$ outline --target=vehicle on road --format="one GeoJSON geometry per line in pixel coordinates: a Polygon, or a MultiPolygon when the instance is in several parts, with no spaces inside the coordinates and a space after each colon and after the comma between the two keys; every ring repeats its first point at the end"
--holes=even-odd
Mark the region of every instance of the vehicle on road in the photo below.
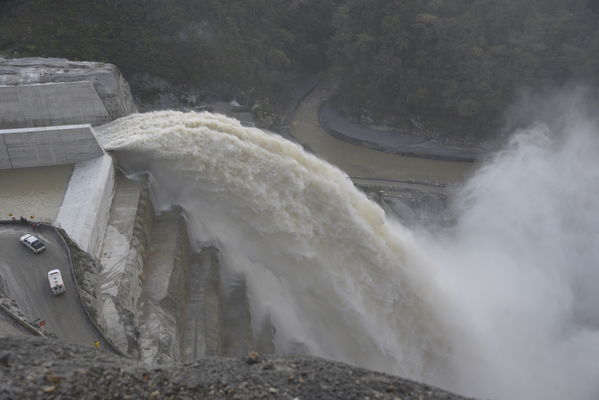
{"type": "Polygon", "coordinates": [[[59,269],[54,269],[48,272],[48,278],[53,295],[59,295],[65,292],[65,288],[63,280],[59,269]]]}
{"type": "Polygon", "coordinates": [[[26,234],[20,237],[20,239],[21,244],[22,244],[33,252],[37,254],[45,250],[46,246],[44,242],[42,240],[35,236],[31,234],[26,234]]]}

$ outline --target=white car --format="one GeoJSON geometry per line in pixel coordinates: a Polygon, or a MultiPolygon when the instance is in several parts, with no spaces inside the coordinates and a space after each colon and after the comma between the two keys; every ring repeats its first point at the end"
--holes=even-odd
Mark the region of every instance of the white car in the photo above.
{"type": "Polygon", "coordinates": [[[45,243],[40,239],[33,235],[29,234],[26,234],[20,237],[20,239],[21,244],[22,244],[28,248],[36,254],[42,252],[46,247],[45,243]]]}

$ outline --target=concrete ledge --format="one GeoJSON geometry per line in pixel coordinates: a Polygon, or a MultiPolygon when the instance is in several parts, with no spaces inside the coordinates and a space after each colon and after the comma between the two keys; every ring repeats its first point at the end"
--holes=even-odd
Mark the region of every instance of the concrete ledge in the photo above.
{"type": "Polygon", "coordinates": [[[85,81],[81,82],[51,83],[40,84],[11,86],[0,86],[0,128],[13,128],[66,125],[89,123],[95,126],[108,122],[112,120],[107,110],[91,82],[85,81]]]}
{"type": "Polygon", "coordinates": [[[107,224],[109,212],[113,194],[115,178],[112,158],[107,155],[98,158],[81,162],[76,164],[55,223],[65,230],[70,237],[78,244],[81,249],[89,253],[93,258],[98,258],[102,240],[107,224]]]}
{"type": "Polygon", "coordinates": [[[0,169],[15,168],[21,168],[71,164],[101,156],[104,152],[97,141],[90,125],[71,125],[63,126],[36,128],[8,129],[0,130],[0,169]]]}

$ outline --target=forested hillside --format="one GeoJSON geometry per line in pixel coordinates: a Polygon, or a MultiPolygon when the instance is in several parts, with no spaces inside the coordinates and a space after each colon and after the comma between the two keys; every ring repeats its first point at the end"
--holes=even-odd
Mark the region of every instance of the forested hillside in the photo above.
{"type": "Polygon", "coordinates": [[[599,2],[591,0],[178,0],[5,0],[0,3],[0,54],[7,56],[58,56],[72,59],[105,61],[117,64],[126,74],[145,73],[175,83],[202,86],[218,85],[244,92],[255,99],[269,99],[287,82],[297,75],[326,71],[338,84],[337,105],[355,114],[365,110],[376,119],[383,118],[400,125],[412,119],[435,129],[482,131],[498,124],[501,113],[521,88],[547,88],[574,81],[596,86],[599,73],[599,2]]]}
{"type": "Polygon", "coordinates": [[[596,86],[599,72],[599,2],[591,0],[431,0],[347,0],[337,10],[334,21],[335,35],[330,47],[330,58],[334,75],[341,84],[341,100],[356,110],[360,106],[383,115],[416,117],[442,129],[466,128],[483,130],[493,123],[501,123],[497,118],[521,88],[535,89],[557,87],[575,80],[596,86]]]}

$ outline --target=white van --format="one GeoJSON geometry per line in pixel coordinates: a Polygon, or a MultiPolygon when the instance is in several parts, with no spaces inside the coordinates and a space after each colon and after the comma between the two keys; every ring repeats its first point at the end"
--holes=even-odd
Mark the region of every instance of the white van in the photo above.
{"type": "Polygon", "coordinates": [[[65,292],[65,288],[61,274],[59,269],[55,269],[48,272],[48,278],[52,292],[55,295],[59,295],[65,292]]]}

